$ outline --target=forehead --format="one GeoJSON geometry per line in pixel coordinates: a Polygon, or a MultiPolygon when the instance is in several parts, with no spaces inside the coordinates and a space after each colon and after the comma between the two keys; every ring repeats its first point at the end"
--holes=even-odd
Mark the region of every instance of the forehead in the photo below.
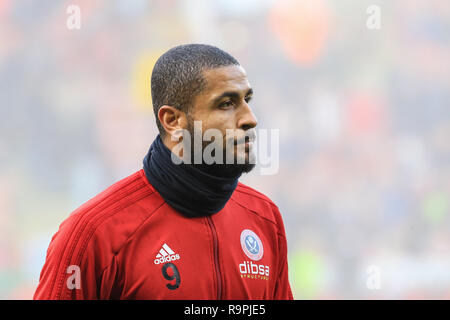
{"type": "Polygon", "coordinates": [[[206,86],[202,93],[204,95],[213,98],[213,96],[218,95],[226,91],[239,91],[245,94],[250,88],[250,84],[247,78],[246,72],[241,66],[233,65],[206,70],[203,72],[203,76],[207,82],[206,86]]]}

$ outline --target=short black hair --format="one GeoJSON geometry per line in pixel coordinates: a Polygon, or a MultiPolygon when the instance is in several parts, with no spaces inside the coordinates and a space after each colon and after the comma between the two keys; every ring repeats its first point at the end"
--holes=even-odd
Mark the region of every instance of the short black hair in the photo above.
{"type": "Polygon", "coordinates": [[[169,105],[188,113],[194,97],[202,91],[206,85],[206,81],[201,73],[206,70],[231,65],[239,65],[239,62],[229,54],[214,46],[203,44],[187,44],[177,46],[164,53],[157,61],[153,69],[151,77],[151,92],[153,107],[158,128],[161,136],[164,137],[166,133],[158,118],[158,112],[162,105],[169,105]]]}

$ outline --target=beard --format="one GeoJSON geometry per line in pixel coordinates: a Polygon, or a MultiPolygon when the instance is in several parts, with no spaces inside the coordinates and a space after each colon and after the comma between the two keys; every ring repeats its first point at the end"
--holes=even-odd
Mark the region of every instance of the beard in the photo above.
{"type": "MultiPolygon", "coordinates": [[[[216,141],[204,141],[202,136],[195,137],[194,125],[194,121],[188,117],[187,131],[189,132],[191,141],[190,142],[191,147],[190,152],[191,159],[195,159],[195,153],[201,150],[196,151],[194,147],[194,140],[199,138],[202,142],[201,155],[196,155],[201,159],[201,163],[192,162],[192,165],[209,174],[216,176],[229,178],[234,177],[238,177],[244,173],[248,173],[257,165],[251,161],[251,147],[245,149],[245,159],[238,160],[238,152],[234,152],[234,158],[232,163],[225,163],[228,161],[222,161],[220,164],[215,161],[212,163],[206,163],[203,156],[205,148],[216,141]]],[[[233,138],[233,141],[225,141],[223,148],[218,152],[222,152],[222,156],[221,159],[226,159],[227,151],[227,145],[234,147],[238,145],[237,140],[233,138]]],[[[215,151],[218,149],[213,149],[211,153],[212,157],[216,158],[215,151]]],[[[245,139],[239,143],[244,143],[249,139],[245,139]]],[[[249,136],[255,137],[254,132],[249,136]]]]}

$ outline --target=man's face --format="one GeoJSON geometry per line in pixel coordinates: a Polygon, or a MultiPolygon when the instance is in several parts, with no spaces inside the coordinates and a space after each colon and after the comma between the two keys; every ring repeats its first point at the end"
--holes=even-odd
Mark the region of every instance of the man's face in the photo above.
{"type": "MultiPolygon", "coordinates": [[[[226,158],[225,154],[227,146],[234,149],[234,168],[232,171],[249,172],[254,166],[250,160],[254,156],[253,151],[253,143],[247,141],[255,138],[254,128],[257,124],[257,121],[248,103],[249,103],[253,93],[244,69],[240,66],[233,65],[204,71],[203,75],[207,83],[205,88],[194,98],[193,105],[189,113],[188,128],[193,138],[194,121],[201,121],[201,128],[203,133],[209,129],[217,129],[222,133],[224,154],[224,163],[226,158]],[[233,130],[234,136],[227,135],[227,131],[233,130]],[[240,157],[243,164],[237,164],[240,157]],[[250,137],[245,140],[245,134],[250,137]]],[[[202,150],[211,142],[204,140],[202,150]]]]}

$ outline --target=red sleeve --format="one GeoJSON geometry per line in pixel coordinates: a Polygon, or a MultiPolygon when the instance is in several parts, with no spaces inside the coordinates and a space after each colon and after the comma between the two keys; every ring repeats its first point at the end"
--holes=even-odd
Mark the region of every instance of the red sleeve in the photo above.
{"type": "Polygon", "coordinates": [[[293,296],[290,285],[289,280],[288,274],[287,243],[284,226],[281,216],[279,212],[278,208],[276,208],[276,216],[278,227],[278,251],[280,256],[279,259],[278,273],[277,277],[275,290],[273,300],[293,300],[293,296]]]}
{"type": "Polygon", "coordinates": [[[46,300],[50,299],[55,300],[69,300],[102,299],[109,298],[117,269],[117,264],[114,256],[102,256],[102,249],[98,246],[102,243],[93,237],[93,229],[78,215],[71,215],[67,220],[62,223],[58,231],[53,237],[48,249],[45,263],[41,272],[38,286],[33,298],[36,300],[46,300]],[[109,262],[105,267],[104,262],[107,258],[109,262]]]}

